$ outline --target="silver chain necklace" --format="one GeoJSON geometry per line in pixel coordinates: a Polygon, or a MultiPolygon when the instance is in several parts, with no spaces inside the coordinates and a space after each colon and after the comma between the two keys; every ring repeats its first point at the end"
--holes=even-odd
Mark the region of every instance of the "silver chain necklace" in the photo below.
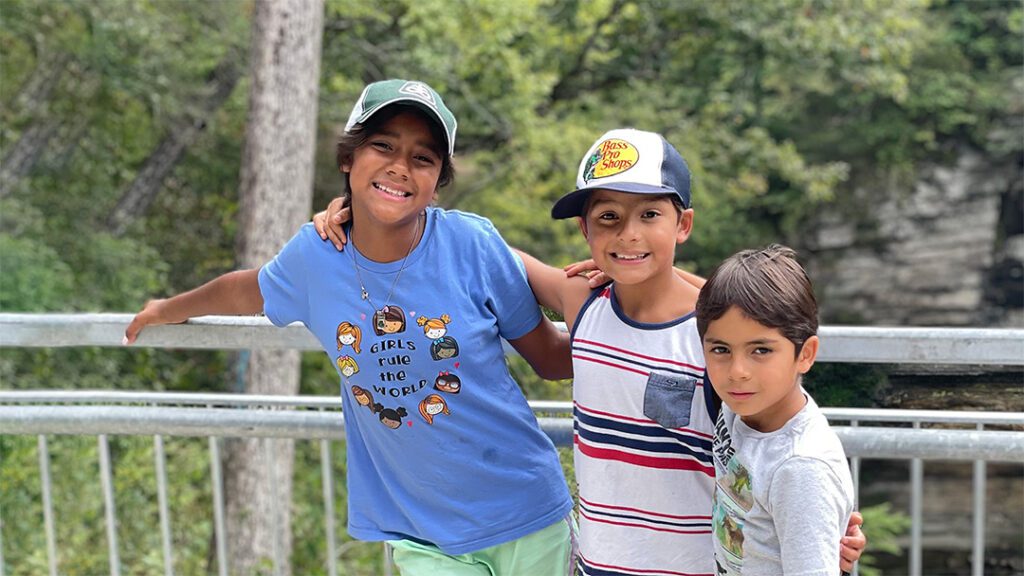
{"type": "MultiPolygon", "coordinates": [[[[388,292],[384,306],[385,308],[390,304],[393,293],[399,279],[406,266],[407,261],[416,244],[417,237],[419,233],[419,217],[417,217],[416,228],[412,237],[412,241],[388,292]]],[[[361,299],[369,302],[375,312],[383,309],[376,306],[362,280],[360,271],[362,268],[350,250],[350,256],[352,260],[360,288],[361,299]]]]}

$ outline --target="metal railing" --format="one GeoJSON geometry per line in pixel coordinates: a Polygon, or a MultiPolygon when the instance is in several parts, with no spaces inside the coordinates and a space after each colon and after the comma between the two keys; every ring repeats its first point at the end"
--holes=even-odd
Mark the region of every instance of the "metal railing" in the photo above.
{"type": "MultiPolygon", "coordinates": [[[[171,574],[173,565],[163,440],[167,436],[208,437],[219,573],[227,573],[219,438],[234,437],[316,439],[320,444],[329,574],[336,574],[336,528],[333,521],[333,472],[330,465],[330,441],[344,439],[340,398],[49,390],[0,392],[0,434],[37,435],[44,524],[50,575],[57,571],[47,434],[97,435],[111,575],[120,572],[108,435],[140,435],[153,437],[160,529],[165,574],[171,574]]],[[[921,575],[921,547],[923,460],[973,461],[972,574],[981,575],[984,559],[986,462],[1024,463],[1024,413],[1007,413],[825,408],[849,457],[858,496],[862,459],[911,460],[911,514],[910,574],[921,575]],[[1018,430],[987,430],[986,426],[1014,427],[1018,430]],[[970,426],[966,430],[949,426],[970,426]]],[[[822,327],[820,361],[992,365],[1024,365],[1024,330],[822,327]]],[[[204,317],[182,325],[148,328],[137,345],[147,347],[231,349],[279,348],[320,349],[313,337],[302,327],[274,328],[263,318],[204,317]]],[[[132,315],[116,314],[52,315],[0,314],[0,346],[120,346],[123,330],[132,315]]],[[[572,445],[571,402],[531,402],[542,428],[558,446],[572,445]]],[[[3,570],[3,545],[0,541],[0,576],[3,570]]],[[[275,570],[283,559],[274,557],[275,570]]]]}

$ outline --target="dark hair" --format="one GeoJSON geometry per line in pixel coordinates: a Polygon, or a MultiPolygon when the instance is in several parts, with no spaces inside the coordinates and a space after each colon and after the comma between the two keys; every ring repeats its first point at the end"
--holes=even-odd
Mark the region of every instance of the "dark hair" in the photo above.
{"type": "MultiPolygon", "coordinates": [[[[421,109],[415,106],[398,104],[394,104],[373,115],[364,124],[357,124],[348,131],[342,134],[336,146],[336,160],[339,170],[346,164],[351,164],[355,150],[364,145],[374,135],[378,133],[383,125],[396,116],[402,113],[409,112],[417,114],[426,121],[434,141],[433,151],[443,160],[437,184],[438,188],[446,186],[454,180],[455,173],[453,164],[446,148],[447,137],[436,119],[429,116],[421,109]]],[[[343,196],[350,196],[351,192],[349,174],[343,172],[343,196]]]]}
{"type": "Polygon", "coordinates": [[[696,305],[697,329],[702,340],[710,323],[722,317],[734,305],[747,317],[767,327],[777,329],[794,344],[797,354],[807,339],[816,334],[818,329],[817,304],[809,277],[796,259],[796,251],[784,246],[773,244],[761,249],[744,250],[726,259],[712,274],[700,292],[696,305]]]}

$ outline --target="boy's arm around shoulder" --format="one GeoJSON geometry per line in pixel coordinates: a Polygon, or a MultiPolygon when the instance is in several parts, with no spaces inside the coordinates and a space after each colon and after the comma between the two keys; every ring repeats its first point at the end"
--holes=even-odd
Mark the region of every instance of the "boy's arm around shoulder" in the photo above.
{"type": "Polygon", "coordinates": [[[534,294],[540,304],[545,307],[562,316],[570,330],[574,324],[579,311],[591,291],[586,278],[582,276],[569,275],[564,271],[549,265],[516,248],[512,249],[519,255],[525,266],[529,283],[534,294]]]}
{"type": "Polygon", "coordinates": [[[264,304],[258,281],[258,269],[229,272],[197,288],[167,299],[150,300],[144,307],[131,321],[125,332],[124,344],[130,344],[134,342],[143,328],[149,325],[180,323],[193,317],[213,314],[236,315],[256,314],[262,312],[264,304]]]}
{"type": "MultiPolygon", "coordinates": [[[[568,278],[564,272],[548,265],[521,250],[513,249],[523,261],[531,288],[540,304],[565,318],[567,328],[571,330],[577,314],[590,291],[585,278],[579,277],[568,278]]],[[[572,377],[571,343],[568,331],[560,331],[546,316],[533,331],[510,343],[542,378],[552,380],[572,377]]]]}
{"type": "Polygon", "coordinates": [[[852,490],[826,461],[812,457],[793,457],[780,464],[772,476],[769,495],[770,512],[778,537],[784,574],[840,575],[840,539],[844,536],[853,505],[852,490]]]}

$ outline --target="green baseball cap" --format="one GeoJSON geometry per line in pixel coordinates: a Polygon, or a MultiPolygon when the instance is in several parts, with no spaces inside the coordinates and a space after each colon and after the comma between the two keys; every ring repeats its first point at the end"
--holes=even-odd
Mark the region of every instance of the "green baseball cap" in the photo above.
{"type": "Polygon", "coordinates": [[[349,132],[356,124],[362,124],[376,113],[393,104],[402,103],[414,105],[424,110],[430,117],[435,118],[443,129],[447,139],[447,148],[449,156],[453,155],[457,126],[457,122],[453,114],[444,103],[440,95],[426,83],[399,79],[391,79],[367,84],[356,103],[345,126],[345,131],[349,132]]]}

